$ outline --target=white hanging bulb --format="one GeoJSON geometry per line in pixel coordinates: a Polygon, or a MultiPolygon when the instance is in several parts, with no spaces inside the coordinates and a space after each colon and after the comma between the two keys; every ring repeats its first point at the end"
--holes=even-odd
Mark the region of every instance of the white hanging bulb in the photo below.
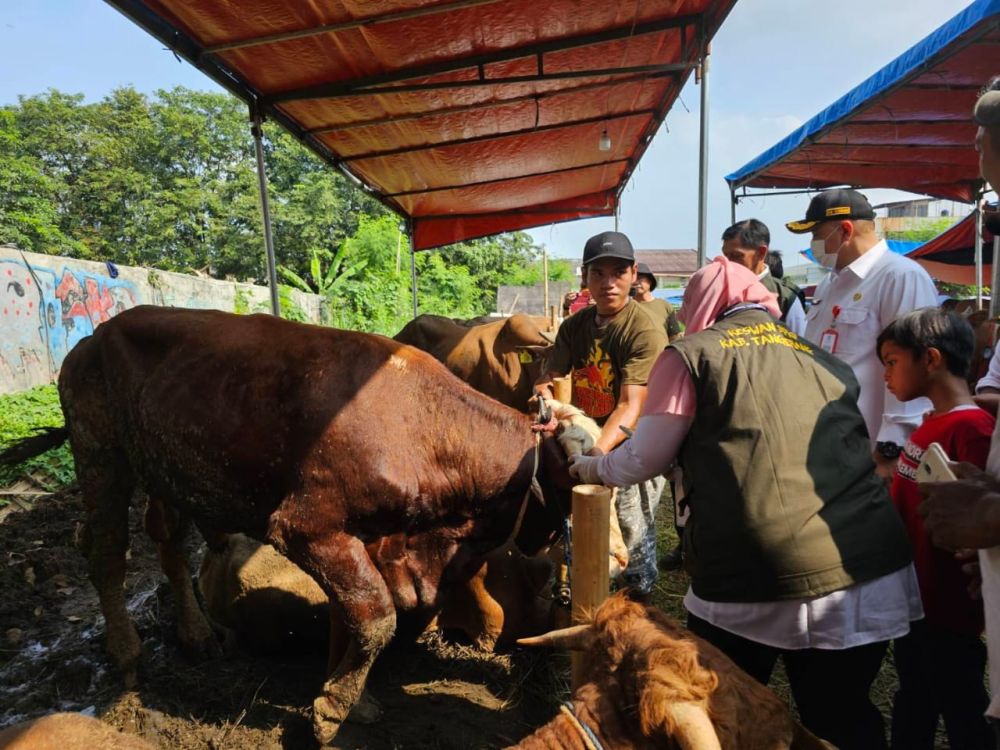
{"type": "Polygon", "coordinates": [[[599,139],[598,147],[599,151],[603,152],[607,152],[611,150],[612,146],[611,140],[608,134],[607,129],[604,129],[599,139]]]}

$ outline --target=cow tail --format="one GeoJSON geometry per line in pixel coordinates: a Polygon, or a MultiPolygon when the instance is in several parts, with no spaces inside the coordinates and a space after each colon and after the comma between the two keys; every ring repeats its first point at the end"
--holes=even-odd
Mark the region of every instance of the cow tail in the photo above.
{"type": "Polygon", "coordinates": [[[15,465],[41,454],[64,443],[70,434],[66,427],[50,427],[43,429],[38,433],[14,443],[0,453],[0,465],[9,466],[15,465]]]}

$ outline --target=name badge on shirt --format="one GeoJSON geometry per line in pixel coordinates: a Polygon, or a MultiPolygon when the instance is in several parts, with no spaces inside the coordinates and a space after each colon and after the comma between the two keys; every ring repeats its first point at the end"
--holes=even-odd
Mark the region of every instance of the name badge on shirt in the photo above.
{"type": "Polygon", "coordinates": [[[821,334],[819,343],[820,347],[829,353],[835,354],[837,346],[839,335],[836,329],[837,322],[841,309],[839,305],[834,305],[831,312],[833,317],[830,328],[824,330],[821,334]]]}
{"type": "Polygon", "coordinates": [[[835,328],[828,328],[822,332],[820,337],[819,346],[830,354],[835,354],[836,352],[838,337],[838,333],[835,328]]]}

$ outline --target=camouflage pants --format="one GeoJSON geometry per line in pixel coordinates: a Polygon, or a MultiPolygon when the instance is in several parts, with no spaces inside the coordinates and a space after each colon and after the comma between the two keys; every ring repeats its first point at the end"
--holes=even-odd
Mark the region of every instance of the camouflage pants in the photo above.
{"type": "Polygon", "coordinates": [[[622,577],[624,584],[639,594],[649,594],[658,576],[655,515],[666,480],[661,475],[647,481],[617,490],[617,513],[624,541],[629,553],[629,563],[622,577]]]}

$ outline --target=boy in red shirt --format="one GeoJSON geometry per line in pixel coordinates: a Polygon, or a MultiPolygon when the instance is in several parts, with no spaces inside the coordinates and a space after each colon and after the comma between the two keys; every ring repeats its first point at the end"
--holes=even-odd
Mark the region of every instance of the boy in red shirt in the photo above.
{"type": "Polygon", "coordinates": [[[900,455],[891,488],[891,496],[902,518],[913,547],[913,557],[926,618],[911,623],[910,634],[894,642],[894,656],[900,684],[893,705],[891,747],[895,750],[933,750],[938,717],[943,716],[951,748],[992,748],[992,736],[984,715],[989,700],[983,684],[986,659],[985,647],[980,636],[984,626],[982,602],[969,596],[969,579],[953,553],[933,546],[916,507],[923,501],[916,482],[916,471],[924,452],[933,441],[939,443],[952,461],[965,461],[984,469],[994,427],[995,418],[975,405],[965,380],[974,347],[974,334],[968,323],[958,314],[936,308],[923,308],[905,314],[886,327],[878,337],[877,348],[888,389],[900,402],[927,396],[934,406],[910,437],[900,455]]]}

